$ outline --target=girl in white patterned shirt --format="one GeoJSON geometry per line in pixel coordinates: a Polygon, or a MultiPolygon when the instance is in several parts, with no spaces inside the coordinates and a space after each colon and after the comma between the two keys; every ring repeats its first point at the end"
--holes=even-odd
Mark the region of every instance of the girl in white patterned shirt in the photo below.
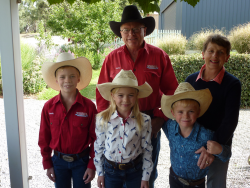
{"type": "Polygon", "coordinates": [[[149,84],[145,82],[143,85],[139,86],[135,76],[131,70],[127,71],[121,70],[111,82],[96,85],[104,99],[110,101],[110,106],[104,111],[98,114],[96,118],[96,129],[95,129],[97,138],[94,144],[95,155],[94,162],[98,176],[97,184],[99,188],[122,188],[125,183],[127,188],[147,188],[149,187],[148,183],[153,166],[152,157],[151,132],[151,120],[149,116],[139,111],[138,98],[143,98],[148,96],[152,93],[152,89],[149,84]]]}

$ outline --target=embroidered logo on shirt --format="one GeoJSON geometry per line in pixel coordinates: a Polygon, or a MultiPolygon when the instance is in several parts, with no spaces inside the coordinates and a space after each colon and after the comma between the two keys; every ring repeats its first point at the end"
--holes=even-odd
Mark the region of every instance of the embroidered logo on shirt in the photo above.
{"type": "Polygon", "coordinates": [[[147,65],[147,68],[150,69],[157,69],[159,68],[155,65],[147,65]]]}
{"type": "Polygon", "coordinates": [[[116,67],[116,69],[121,69],[121,67],[116,67]]]}
{"type": "Polygon", "coordinates": [[[48,114],[50,115],[54,115],[54,113],[52,112],[50,113],[48,114]]]}
{"type": "Polygon", "coordinates": [[[81,117],[88,117],[88,114],[83,112],[76,112],[76,114],[74,115],[81,117]]]}

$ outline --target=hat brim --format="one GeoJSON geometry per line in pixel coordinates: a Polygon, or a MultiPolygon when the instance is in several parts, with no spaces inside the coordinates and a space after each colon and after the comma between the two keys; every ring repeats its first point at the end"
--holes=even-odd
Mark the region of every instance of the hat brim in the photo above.
{"type": "Polygon", "coordinates": [[[154,31],[155,27],[155,21],[153,17],[149,16],[150,17],[141,18],[143,19],[133,20],[127,20],[124,22],[119,22],[111,21],[109,22],[111,30],[115,33],[114,34],[121,38],[120,28],[121,26],[122,25],[129,22],[136,22],[143,23],[147,28],[146,32],[146,36],[151,34],[154,31]]]}
{"type": "Polygon", "coordinates": [[[46,82],[48,86],[55,90],[60,91],[60,87],[59,86],[56,82],[55,72],[58,68],[66,66],[70,66],[74,67],[78,69],[80,73],[80,82],[78,83],[76,88],[79,90],[81,90],[88,86],[89,82],[90,83],[92,76],[92,67],[88,59],[84,57],[80,57],[75,59],[59,62],[47,62],[42,65],[42,72],[44,81],[46,82]]]}
{"type": "Polygon", "coordinates": [[[212,101],[212,97],[211,93],[209,89],[204,89],[202,90],[190,91],[173,95],[162,95],[161,104],[161,108],[163,112],[165,115],[166,116],[171,119],[175,119],[174,118],[171,112],[171,108],[173,103],[184,99],[191,99],[196,101],[199,102],[200,106],[200,112],[199,117],[203,115],[206,112],[210,105],[212,101]]]}
{"type": "Polygon", "coordinates": [[[139,98],[143,98],[147,97],[153,92],[151,87],[146,81],[143,85],[139,86],[124,85],[112,83],[108,82],[109,83],[97,84],[97,87],[101,95],[105,100],[110,101],[111,99],[111,90],[115,88],[120,88],[129,87],[134,88],[138,90],[139,90],[138,97],[139,98]]]}

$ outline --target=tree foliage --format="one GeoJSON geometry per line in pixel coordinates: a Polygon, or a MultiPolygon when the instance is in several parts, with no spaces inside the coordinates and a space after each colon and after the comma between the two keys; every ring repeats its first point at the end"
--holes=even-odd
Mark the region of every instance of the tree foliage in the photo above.
{"type": "MultiPolygon", "coordinates": [[[[45,23],[46,18],[47,20],[48,13],[48,9],[49,5],[47,2],[47,1],[42,0],[38,0],[34,3],[30,0],[23,0],[19,6],[19,21],[20,31],[21,33],[26,32],[36,32],[38,24],[42,19],[45,23]]],[[[44,25],[44,26],[46,30],[46,25],[44,25]]]]}
{"type": "Polygon", "coordinates": [[[51,6],[50,11],[47,22],[47,26],[52,30],[53,34],[59,35],[65,38],[69,38],[75,42],[83,44],[86,48],[98,51],[105,43],[110,43],[115,37],[109,26],[109,21],[114,20],[119,21],[121,17],[122,11],[119,5],[119,1],[111,2],[107,2],[101,1],[94,4],[88,4],[79,0],[77,0],[71,5],[65,1],[60,4],[51,6]]]}
{"type": "MultiPolygon", "coordinates": [[[[144,14],[145,14],[156,11],[156,12],[160,12],[159,3],[160,5],[161,0],[128,0],[130,4],[138,4],[139,7],[143,10],[144,14]]],[[[201,0],[179,0],[186,2],[192,6],[195,7],[195,5],[201,0]]],[[[48,0],[48,1],[50,5],[62,3],[65,1],[63,0],[48,0]]],[[[80,0],[82,1],[89,4],[97,3],[105,0],[80,0]]],[[[73,4],[73,3],[78,0],[66,0],[69,4],[73,4]]],[[[31,0],[34,1],[38,1],[36,0],[31,0]]],[[[111,1],[115,1],[117,0],[113,0],[111,1]]],[[[178,0],[174,0],[176,1],[178,0]]]]}

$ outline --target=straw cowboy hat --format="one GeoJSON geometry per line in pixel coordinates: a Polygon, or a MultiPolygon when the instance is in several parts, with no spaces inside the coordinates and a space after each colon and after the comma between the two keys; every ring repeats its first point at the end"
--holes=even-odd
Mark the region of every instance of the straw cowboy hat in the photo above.
{"type": "Polygon", "coordinates": [[[211,93],[209,89],[197,90],[195,90],[192,86],[192,85],[187,82],[184,82],[180,83],[175,92],[174,95],[162,95],[161,104],[161,108],[163,112],[165,115],[166,116],[171,119],[175,119],[174,118],[171,112],[171,108],[173,104],[174,103],[180,100],[187,99],[192,99],[196,101],[200,104],[200,112],[199,117],[203,115],[206,111],[210,105],[212,101],[212,97],[211,93]]]}
{"type": "Polygon", "coordinates": [[[66,66],[72,66],[76,68],[80,73],[80,81],[77,85],[77,90],[81,90],[87,86],[91,80],[92,76],[92,68],[90,63],[88,59],[84,57],[80,57],[75,59],[73,55],[70,53],[65,52],[58,55],[56,62],[47,62],[42,65],[42,73],[44,81],[46,82],[48,86],[55,90],[60,91],[60,88],[56,81],[55,73],[58,68],[66,66]]]}
{"type": "Polygon", "coordinates": [[[150,85],[146,82],[143,85],[139,86],[138,87],[138,82],[136,77],[132,71],[130,70],[124,70],[122,69],[115,77],[112,82],[109,82],[101,84],[97,84],[97,87],[99,91],[103,98],[109,101],[111,100],[111,93],[112,89],[116,88],[125,87],[131,87],[136,89],[139,90],[138,94],[138,98],[144,98],[149,96],[153,91],[150,85]]]}
{"type": "Polygon", "coordinates": [[[142,18],[140,13],[135,5],[129,5],[124,8],[121,20],[121,22],[110,21],[109,23],[110,25],[111,30],[115,33],[114,34],[121,38],[120,27],[122,25],[125,23],[130,22],[137,22],[142,23],[147,27],[146,32],[146,36],[150,34],[154,31],[155,27],[155,19],[152,17],[151,16],[149,17],[142,18]]]}

